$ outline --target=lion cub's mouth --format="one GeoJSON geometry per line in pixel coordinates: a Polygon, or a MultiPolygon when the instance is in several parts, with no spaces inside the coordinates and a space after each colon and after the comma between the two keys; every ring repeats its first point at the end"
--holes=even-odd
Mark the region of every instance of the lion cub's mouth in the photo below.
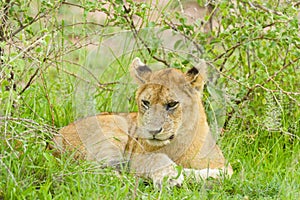
{"type": "Polygon", "coordinates": [[[174,134],[170,136],[169,139],[170,140],[174,139],[175,135],[174,134]]]}
{"type": "Polygon", "coordinates": [[[163,139],[155,138],[155,136],[151,139],[147,139],[150,141],[155,141],[159,142],[159,141],[163,142],[164,141],[173,140],[175,136],[174,134],[172,135],[168,138],[167,139],[163,139]]]}

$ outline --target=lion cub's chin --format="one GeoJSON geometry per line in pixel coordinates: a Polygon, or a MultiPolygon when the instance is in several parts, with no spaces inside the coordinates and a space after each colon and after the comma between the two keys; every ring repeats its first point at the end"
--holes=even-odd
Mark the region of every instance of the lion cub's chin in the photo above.
{"type": "Polygon", "coordinates": [[[146,140],[146,141],[149,145],[154,146],[161,147],[159,146],[164,146],[170,144],[170,139],[164,140],[149,139],[146,140]]]}

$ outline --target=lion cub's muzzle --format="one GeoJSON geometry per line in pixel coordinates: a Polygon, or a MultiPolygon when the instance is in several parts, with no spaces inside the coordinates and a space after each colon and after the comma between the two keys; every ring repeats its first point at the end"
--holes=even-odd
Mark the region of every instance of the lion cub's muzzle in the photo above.
{"type": "Polygon", "coordinates": [[[160,129],[154,130],[148,130],[148,132],[152,135],[153,135],[154,138],[155,136],[156,135],[162,132],[163,129],[161,127],[160,129]]]}
{"type": "Polygon", "coordinates": [[[149,130],[148,132],[152,135],[154,140],[156,139],[157,140],[171,140],[176,136],[173,134],[169,137],[165,139],[159,139],[161,138],[156,136],[159,136],[157,135],[163,132],[163,128],[161,128],[157,130],[149,130]]]}
{"type": "Polygon", "coordinates": [[[147,130],[146,133],[147,131],[146,135],[149,135],[144,138],[148,140],[147,141],[150,145],[157,146],[162,146],[168,144],[175,138],[175,134],[171,134],[170,132],[163,132],[166,131],[162,128],[155,130],[147,130]]]}

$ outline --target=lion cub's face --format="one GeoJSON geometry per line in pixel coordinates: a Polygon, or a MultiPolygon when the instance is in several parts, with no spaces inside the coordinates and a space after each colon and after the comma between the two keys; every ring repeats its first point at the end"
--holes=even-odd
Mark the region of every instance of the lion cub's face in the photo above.
{"type": "Polygon", "coordinates": [[[150,145],[159,146],[165,145],[169,143],[173,139],[176,137],[177,131],[180,126],[182,114],[182,108],[180,99],[167,87],[163,85],[159,84],[146,84],[141,86],[137,92],[137,101],[139,109],[139,117],[138,121],[139,125],[138,133],[140,138],[146,139],[150,145]]]}
{"type": "MultiPolygon", "coordinates": [[[[194,67],[185,74],[178,70],[170,68],[161,70],[154,72],[137,58],[133,62],[131,68],[131,74],[140,86],[136,95],[136,100],[139,108],[138,117],[138,122],[137,135],[138,137],[146,140],[151,146],[163,146],[168,144],[177,137],[180,128],[184,126],[189,126],[189,118],[195,118],[199,113],[198,104],[200,100],[198,93],[202,90],[205,79],[199,68],[194,67]]],[[[203,67],[204,63],[200,66],[203,67]]]]}

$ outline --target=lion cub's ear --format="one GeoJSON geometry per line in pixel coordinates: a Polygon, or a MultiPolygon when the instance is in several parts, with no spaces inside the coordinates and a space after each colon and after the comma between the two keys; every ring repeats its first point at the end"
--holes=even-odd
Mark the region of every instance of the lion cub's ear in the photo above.
{"type": "Polygon", "coordinates": [[[144,84],[148,82],[151,74],[152,72],[152,70],[147,66],[146,66],[138,57],[134,59],[131,65],[130,72],[131,75],[135,80],[138,84],[144,84]]]}
{"type": "Polygon", "coordinates": [[[200,63],[186,72],[186,79],[196,90],[201,91],[203,90],[204,85],[206,81],[206,72],[207,66],[205,61],[203,60],[201,60],[200,63]]]}

